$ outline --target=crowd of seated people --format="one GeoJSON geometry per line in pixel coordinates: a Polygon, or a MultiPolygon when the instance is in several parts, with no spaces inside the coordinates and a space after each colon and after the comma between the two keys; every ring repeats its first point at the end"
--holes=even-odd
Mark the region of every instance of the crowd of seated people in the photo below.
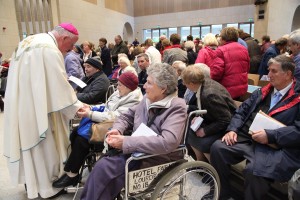
{"type": "MultiPolygon", "coordinates": [[[[189,37],[185,44],[181,44],[180,34],[172,34],[169,39],[162,35],[155,48],[152,39],[147,39],[143,44],[135,42],[129,49],[119,34],[115,38],[114,48],[106,48],[107,41],[104,37],[99,39],[100,54],[96,56],[92,42],[85,41],[80,48],[74,45],[74,51],[68,53],[65,59],[66,70],[74,68],[75,64],[69,65],[70,59],[76,59],[76,69],[80,69],[82,59],[85,76],[80,72],[76,75],[71,72],[69,74],[80,78],[87,85],[83,88],[74,86],[79,100],[87,104],[105,103],[106,92],[110,84],[110,79],[117,79],[119,88],[108,100],[105,105],[107,110],[103,112],[92,111],[88,105],[79,117],[89,118],[97,124],[108,118],[117,119],[112,128],[108,133],[107,144],[124,152],[116,157],[106,157],[98,161],[85,186],[82,199],[113,199],[124,185],[124,162],[132,152],[137,151],[148,153],[169,153],[177,147],[182,138],[182,131],[187,113],[199,109],[207,110],[200,127],[196,130],[189,129],[186,142],[191,146],[197,160],[209,162],[215,167],[221,178],[221,199],[230,198],[231,189],[227,183],[231,165],[246,159],[247,163],[245,171],[245,199],[262,199],[273,181],[287,181],[300,166],[297,145],[300,139],[298,116],[300,106],[298,85],[300,61],[300,30],[293,31],[288,38],[278,38],[273,45],[267,35],[262,37],[263,42],[260,47],[258,42],[247,33],[232,27],[221,29],[220,35],[207,34],[197,45],[198,53],[195,47],[194,41],[189,37]],[[259,69],[264,69],[262,75],[267,75],[271,81],[268,85],[255,91],[237,110],[233,100],[238,100],[247,93],[248,83],[248,73],[259,73],[259,69]],[[260,109],[287,126],[274,130],[264,129],[249,135],[249,127],[260,109]],[[159,135],[154,137],[135,137],[122,135],[127,129],[136,130],[140,123],[144,123],[159,135]],[[280,101],[273,106],[273,97],[277,92],[281,93],[280,101]],[[269,147],[271,143],[277,145],[280,150],[269,147]],[[282,172],[283,168],[289,168],[290,172],[282,172]],[[81,60],[77,51],[82,50],[81,60]],[[146,124],[154,117],[153,124],[146,124]],[[240,45],[242,39],[247,46],[240,45]],[[112,170],[113,165],[119,166],[112,170]]],[[[76,129],[72,132],[71,143],[72,151],[69,159],[65,166],[66,174],[53,183],[53,187],[64,187],[76,182],[78,172],[89,149],[88,137],[81,137],[76,129]]],[[[149,163],[135,163],[131,170],[163,162],[174,157],[162,156],[159,160],[149,160],[149,163]]]]}

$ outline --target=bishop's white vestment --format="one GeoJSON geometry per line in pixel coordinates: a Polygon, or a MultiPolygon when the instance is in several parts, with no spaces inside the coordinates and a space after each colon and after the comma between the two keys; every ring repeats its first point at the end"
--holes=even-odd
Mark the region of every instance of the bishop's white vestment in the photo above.
{"type": "Polygon", "coordinates": [[[13,184],[26,184],[28,198],[37,198],[39,193],[42,198],[46,198],[55,195],[59,190],[52,187],[52,182],[64,173],[63,168],[63,163],[67,158],[67,148],[69,144],[68,136],[69,134],[69,120],[73,118],[77,110],[82,106],[81,102],[77,100],[76,96],[71,86],[68,82],[64,64],[64,59],[57,46],[57,42],[52,33],[43,33],[27,37],[21,42],[12,56],[9,72],[5,98],[4,129],[4,154],[8,159],[8,165],[13,184]]]}

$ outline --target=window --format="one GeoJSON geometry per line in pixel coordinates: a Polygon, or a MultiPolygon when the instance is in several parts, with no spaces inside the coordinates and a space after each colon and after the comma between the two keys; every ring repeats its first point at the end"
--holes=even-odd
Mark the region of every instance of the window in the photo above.
{"type": "Polygon", "coordinates": [[[168,29],[164,28],[165,29],[160,29],[160,35],[164,35],[167,36],[168,34],[168,29]]]}
{"type": "Polygon", "coordinates": [[[242,29],[244,32],[249,33],[253,38],[254,34],[254,23],[252,22],[246,22],[242,23],[219,24],[199,26],[191,26],[179,27],[161,28],[147,29],[143,30],[144,32],[144,40],[151,38],[155,43],[159,41],[159,37],[162,35],[166,35],[168,39],[171,35],[179,32],[182,41],[186,41],[188,35],[192,35],[194,39],[198,38],[202,39],[205,35],[209,33],[216,34],[220,34],[221,30],[225,27],[233,27],[242,29]]]}
{"type": "Polygon", "coordinates": [[[243,30],[244,32],[250,34],[250,30],[251,26],[250,23],[246,23],[244,24],[239,24],[239,29],[243,30]]]}
{"type": "Polygon", "coordinates": [[[190,35],[190,27],[181,27],[181,32],[180,36],[181,34],[181,39],[182,41],[186,41],[187,40],[187,36],[190,35]]]}
{"type": "Polygon", "coordinates": [[[177,28],[169,28],[169,33],[168,38],[170,38],[170,34],[171,35],[175,33],[177,33],[177,28]]]}
{"type": "Polygon", "coordinates": [[[151,29],[147,29],[145,30],[144,31],[144,36],[143,41],[145,41],[145,40],[150,38],[151,40],[151,29]]]}
{"type": "Polygon", "coordinates": [[[222,29],[222,25],[221,24],[219,25],[212,25],[212,32],[214,35],[219,34],[220,34],[220,32],[222,29]]]}
{"type": "Polygon", "coordinates": [[[159,29],[152,29],[152,41],[156,43],[159,42],[159,37],[160,37],[159,33],[159,29]]]}
{"type": "Polygon", "coordinates": [[[201,38],[203,38],[206,34],[210,33],[210,26],[201,26],[201,38]]]}
{"type": "Polygon", "coordinates": [[[254,23],[251,23],[251,34],[250,32],[251,37],[254,37],[254,23]]]}
{"type": "Polygon", "coordinates": [[[195,38],[200,38],[200,27],[192,27],[191,33],[192,32],[191,34],[195,40],[195,38]]]}
{"type": "Polygon", "coordinates": [[[233,27],[238,28],[238,23],[230,23],[232,24],[227,24],[226,28],[227,27],[233,27]]]}

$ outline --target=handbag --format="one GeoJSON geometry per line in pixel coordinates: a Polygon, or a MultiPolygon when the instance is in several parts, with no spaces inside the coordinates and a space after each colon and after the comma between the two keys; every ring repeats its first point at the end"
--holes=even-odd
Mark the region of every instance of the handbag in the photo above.
{"type": "Polygon", "coordinates": [[[104,142],[104,140],[105,136],[109,129],[113,126],[114,120],[108,120],[98,123],[93,123],[91,127],[90,143],[95,143],[104,142]]]}

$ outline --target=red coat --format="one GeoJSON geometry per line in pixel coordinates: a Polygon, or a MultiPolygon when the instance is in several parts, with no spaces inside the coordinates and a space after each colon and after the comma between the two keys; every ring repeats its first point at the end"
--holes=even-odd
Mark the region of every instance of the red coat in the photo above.
{"type": "Polygon", "coordinates": [[[247,92],[248,82],[248,73],[250,65],[250,60],[249,55],[247,49],[243,46],[236,42],[228,42],[223,45],[218,47],[215,51],[216,55],[215,63],[211,67],[211,78],[217,81],[223,85],[229,92],[234,99],[243,95],[247,92]]]}
{"type": "Polygon", "coordinates": [[[213,64],[216,57],[216,55],[215,50],[211,49],[209,46],[206,46],[199,51],[196,61],[194,62],[196,63],[203,63],[205,64],[209,67],[211,67],[213,64]]]}

